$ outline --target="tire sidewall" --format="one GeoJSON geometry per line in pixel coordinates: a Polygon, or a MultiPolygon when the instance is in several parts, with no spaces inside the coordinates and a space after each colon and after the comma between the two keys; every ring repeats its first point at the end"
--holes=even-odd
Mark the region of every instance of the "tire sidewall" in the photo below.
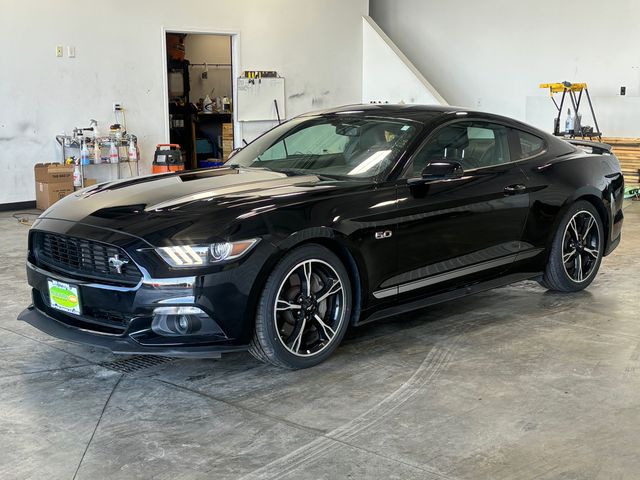
{"type": "Polygon", "coordinates": [[[261,322],[269,347],[278,362],[295,369],[311,367],[324,361],[335,351],[345,334],[350,321],[352,308],[352,292],[350,278],[346,269],[341,261],[333,252],[322,246],[314,244],[309,244],[297,248],[288,253],[275,267],[268,279],[263,290],[259,304],[259,310],[257,314],[257,321],[261,322]],[[297,264],[310,259],[317,259],[328,263],[336,272],[342,284],[344,293],[344,310],[341,322],[336,333],[328,347],[319,354],[308,357],[303,357],[295,355],[287,350],[282,343],[277,332],[273,310],[281,284],[284,279],[297,264]]]}

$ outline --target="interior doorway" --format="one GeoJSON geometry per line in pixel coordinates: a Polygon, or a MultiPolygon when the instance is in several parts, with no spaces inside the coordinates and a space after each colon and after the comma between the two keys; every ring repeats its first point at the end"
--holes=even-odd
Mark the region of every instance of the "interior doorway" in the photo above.
{"type": "Polygon", "coordinates": [[[185,170],[221,165],[226,160],[234,145],[234,44],[234,35],[172,31],[165,31],[167,104],[169,144],[180,144],[185,170]]]}

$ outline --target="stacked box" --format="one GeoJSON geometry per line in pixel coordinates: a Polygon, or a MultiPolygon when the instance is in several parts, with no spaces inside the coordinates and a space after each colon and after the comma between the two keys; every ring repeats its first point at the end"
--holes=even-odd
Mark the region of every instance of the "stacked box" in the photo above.
{"type": "Polygon", "coordinates": [[[65,165],[57,163],[50,163],[44,164],[40,163],[35,165],[34,169],[36,198],[36,205],[38,209],[45,210],[60,199],[74,191],[73,180],[74,165],[65,165]]]}
{"type": "Polygon", "coordinates": [[[233,123],[222,123],[222,140],[223,160],[225,161],[228,159],[229,155],[234,148],[233,143],[233,123]]]}

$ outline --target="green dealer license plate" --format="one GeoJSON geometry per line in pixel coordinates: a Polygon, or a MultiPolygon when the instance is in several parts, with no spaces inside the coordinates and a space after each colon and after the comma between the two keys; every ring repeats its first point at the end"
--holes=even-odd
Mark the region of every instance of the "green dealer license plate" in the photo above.
{"type": "Polygon", "coordinates": [[[81,312],[77,286],[72,285],[55,280],[48,279],[48,284],[50,303],[51,307],[65,312],[79,315],[81,312]]]}

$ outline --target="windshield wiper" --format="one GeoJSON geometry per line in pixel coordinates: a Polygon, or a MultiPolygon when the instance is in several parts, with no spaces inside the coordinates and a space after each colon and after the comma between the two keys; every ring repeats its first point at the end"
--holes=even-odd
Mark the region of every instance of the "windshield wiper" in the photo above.
{"type": "Polygon", "coordinates": [[[284,168],[278,168],[274,169],[269,169],[276,172],[296,175],[297,176],[311,175],[326,179],[334,180],[338,180],[341,178],[338,176],[334,176],[330,175],[309,170],[302,169],[284,168]]]}
{"type": "Polygon", "coordinates": [[[268,170],[268,168],[266,167],[246,166],[244,166],[240,164],[226,164],[223,166],[235,169],[259,170],[268,170]]]}

